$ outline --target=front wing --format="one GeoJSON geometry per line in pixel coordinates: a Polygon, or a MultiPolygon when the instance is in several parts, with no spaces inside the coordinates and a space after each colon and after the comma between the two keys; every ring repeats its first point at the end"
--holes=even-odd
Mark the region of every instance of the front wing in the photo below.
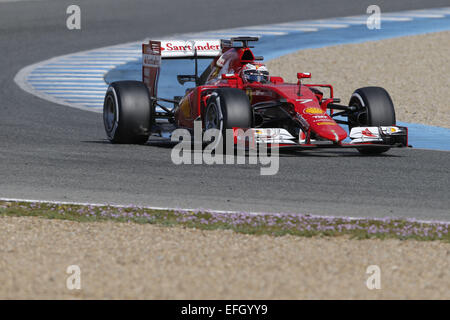
{"type": "Polygon", "coordinates": [[[377,147],[408,147],[408,131],[407,127],[395,126],[381,127],[360,127],[352,128],[349,136],[351,140],[347,142],[342,141],[337,143],[326,140],[317,140],[311,139],[309,143],[294,137],[287,130],[280,128],[253,128],[247,129],[237,128],[233,128],[234,134],[234,141],[235,145],[247,146],[259,144],[266,144],[270,147],[278,147],[282,148],[289,147],[306,148],[304,149],[317,148],[363,148],[368,147],[372,148],[377,147]]]}

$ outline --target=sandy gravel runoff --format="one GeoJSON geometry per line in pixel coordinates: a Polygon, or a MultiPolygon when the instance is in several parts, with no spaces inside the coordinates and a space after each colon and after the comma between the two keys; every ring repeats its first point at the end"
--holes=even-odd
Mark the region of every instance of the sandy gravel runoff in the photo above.
{"type": "Polygon", "coordinates": [[[350,97],[355,89],[366,86],[382,86],[391,94],[396,110],[397,120],[407,122],[419,123],[450,128],[450,100],[447,93],[450,88],[450,31],[443,32],[389,39],[373,42],[367,42],[360,44],[350,44],[314,49],[302,50],[271,61],[266,63],[272,75],[281,75],[287,80],[296,82],[296,72],[312,72],[312,79],[307,81],[311,83],[329,83],[333,85],[335,90],[335,96],[341,98],[343,103],[348,103],[350,97]]]}
{"type": "Polygon", "coordinates": [[[253,236],[237,234],[230,231],[207,231],[113,222],[83,223],[28,217],[0,217],[0,299],[24,298],[29,299],[73,298],[176,299],[318,299],[326,298],[339,299],[397,298],[402,299],[450,299],[450,244],[439,242],[360,240],[351,240],[343,238],[320,238],[253,236]],[[71,291],[66,288],[66,270],[69,265],[78,265],[81,270],[81,289],[71,291]],[[370,265],[378,265],[381,270],[381,289],[368,290],[366,268],[370,265]]]}

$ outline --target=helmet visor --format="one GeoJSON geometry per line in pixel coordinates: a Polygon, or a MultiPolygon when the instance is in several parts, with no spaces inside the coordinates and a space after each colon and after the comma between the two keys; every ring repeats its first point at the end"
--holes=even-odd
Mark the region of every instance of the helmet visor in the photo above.
{"type": "Polygon", "coordinates": [[[248,70],[244,72],[244,73],[246,80],[251,83],[254,82],[267,83],[269,80],[269,73],[270,72],[266,71],[248,70]]]}

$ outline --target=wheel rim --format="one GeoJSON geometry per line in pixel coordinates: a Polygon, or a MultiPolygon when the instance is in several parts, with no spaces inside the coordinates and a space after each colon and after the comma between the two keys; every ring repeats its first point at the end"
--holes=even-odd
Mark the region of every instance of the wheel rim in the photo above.
{"type": "Polygon", "coordinates": [[[355,97],[350,105],[356,107],[356,110],[349,115],[348,118],[349,127],[350,129],[354,127],[363,126],[367,126],[368,124],[368,116],[367,107],[364,107],[357,97],[356,99],[355,97]]]}
{"type": "Polygon", "coordinates": [[[207,109],[205,117],[205,128],[206,130],[211,129],[220,129],[220,124],[221,118],[220,120],[220,115],[217,104],[215,103],[211,103],[207,109]]]}
{"type": "Polygon", "coordinates": [[[114,99],[111,95],[108,95],[108,96],[105,102],[104,115],[104,121],[107,132],[111,132],[113,128],[116,121],[116,111],[114,99]]]}

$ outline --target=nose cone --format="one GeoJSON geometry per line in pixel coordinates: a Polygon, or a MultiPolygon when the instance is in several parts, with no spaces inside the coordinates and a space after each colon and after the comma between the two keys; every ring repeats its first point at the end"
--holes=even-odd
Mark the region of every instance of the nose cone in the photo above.
{"type": "Polygon", "coordinates": [[[295,98],[295,110],[305,121],[313,132],[321,138],[337,143],[343,140],[347,137],[347,132],[332,119],[326,112],[327,111],[322,109],[314,93],[308,88],[302,85],[301,90],[301,98],[295,98]]]}
{"type": "Polygon", "coordinates": [[[326,123],[328,124],[322,124],[319,122],[312,125],[312,130],[318,135],[323,138],[337,143],[343,140],[347,137],[347,135],[346,131],[332,120],[328,122],[326,123]]]}
{"type": "Polygon", "coordinates": [[[319,108],[306,108],[304,111],[303,118],[305,118],[308,122],[312,131],[322,138],[332,141],[337,143],[343,140],[347,137],[347,132],[340,126],[326,113],[319,108]]]}

